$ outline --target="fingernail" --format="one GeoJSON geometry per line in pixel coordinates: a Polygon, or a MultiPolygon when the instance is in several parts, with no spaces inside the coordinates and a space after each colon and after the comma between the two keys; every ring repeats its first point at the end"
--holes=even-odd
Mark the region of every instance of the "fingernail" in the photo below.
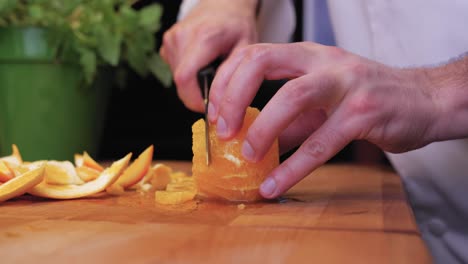
{"type": "Polygon", "coordinates": [[[223,117],[221,115],[218,119],[217,124],[217,135],[221,137],[227,137],[228,135],[227,136],[228,131],[226,123],[223,117]]]}
{"type": "Polygon", "coordinates": [[[261,184],[260,189],[261,194],[267,198],[270,198],[275,192],[277,187],[276,182],[272,177],[268,178],[261,184]]]}
{"type": "Polygon", "coordinates": [[[255,156],[255,152],[254,150],[248,141],[246,141],[248,140],[244,141],[241,152],[242,152],[242,155],[248,160],[253,161],[255,156]]]}
{"type": "Polygon", "coordinates": [[[215,106],[210,102],[208,105],[208,118],[210,122],[214,123],[216,120],[217,111],[215,106]]]}

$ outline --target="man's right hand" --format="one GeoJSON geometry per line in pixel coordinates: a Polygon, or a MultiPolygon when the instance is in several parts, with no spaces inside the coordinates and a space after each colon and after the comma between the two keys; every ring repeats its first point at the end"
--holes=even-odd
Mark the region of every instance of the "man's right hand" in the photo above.
{"type": "Polygon", "coordinates": [[[171,66],[178,94],[185,106],[194,111],[203,112],[204,106],[200,89],[197,82],[197,72],[202,68],[220,56],[227,56],[236,48],[257,42],[256,19],[255,11],[258,0],[200,0],[187,16],[177,23],[164,33],[162,46],[160,50],[161,57],[171,66]]]}

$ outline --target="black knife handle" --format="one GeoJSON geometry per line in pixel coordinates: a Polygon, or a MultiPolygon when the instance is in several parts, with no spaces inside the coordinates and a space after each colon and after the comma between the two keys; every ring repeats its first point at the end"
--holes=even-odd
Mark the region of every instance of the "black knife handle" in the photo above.
{"type": "MultiPolygon", "coordinates": [[[[217,69],[221,63],[221,59],[216,59],[216,60],[199,70],[197,74],[197,78],[199,86],[203,94],[204,85],[205,79],[206,78],[208,86],[208,90],[211,86],[211,84],[213,80],[217,69]]],[[[204,97],[208,95],[203,95],[204,97]]]]}

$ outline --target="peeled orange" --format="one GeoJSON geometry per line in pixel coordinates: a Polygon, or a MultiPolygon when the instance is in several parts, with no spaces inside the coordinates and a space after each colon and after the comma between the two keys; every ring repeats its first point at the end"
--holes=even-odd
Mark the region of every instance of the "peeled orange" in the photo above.
{"type": "Polygon", "coordinates": [[[199,195],[211,198],[219,198],[231,201],[254,201],[262,199],[259,193],[259,186],[270,172],[279,165],[279,153],[277,139],[261,161],[255,163],[247,161],[241,154],[241,148],[248,129],[260,112],[258,109],[249,107],[246,112],[241,130],[237,134],[234,138],[226,141],[219,139],[216,134],[216,125],[211,125],[209,131],[209,135],[211,155],[211,163],[207,166],[206,161],[205,132],[205,124],[203,118],[194,123],[192,127],[193,137],[193,146],[192,144],[193,157],[192,174],[198,186],[199,195]]]}

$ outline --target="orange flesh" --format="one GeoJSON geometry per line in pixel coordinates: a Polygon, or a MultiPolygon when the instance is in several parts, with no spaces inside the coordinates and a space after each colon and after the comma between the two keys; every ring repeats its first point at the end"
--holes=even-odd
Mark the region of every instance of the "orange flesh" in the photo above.
{"type": "Polygon", "coordinates": [[[249,107],[246,112],[242,129],[232,140],[224,141],[217,138],[215,125],[210,125],[209,135],[211,150],[211,162],[209,166],[206,165],[205,134],[205,129],[204,120],[200,119],[192,125],[193,139],[193,160],[192,173],[198,187],[200,194],[209,198],[219,198],[231,201],[254,201],[262,199],[258,191],[259,186],[272,170],[279,165],[279,153],[277,140],[275,142],[261,161],[254,163],[248,161],[244,159],[241,153],[241,148],[248,129],[258,115],[260,110],[249,107]]]}

